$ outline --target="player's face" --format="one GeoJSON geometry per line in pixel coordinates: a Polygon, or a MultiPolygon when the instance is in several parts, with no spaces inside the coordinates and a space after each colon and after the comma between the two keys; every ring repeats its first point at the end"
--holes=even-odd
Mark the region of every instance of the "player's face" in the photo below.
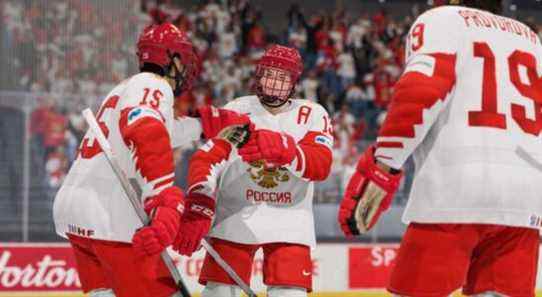
{"type": "Polygon", "coordinates": [[[274,96],[283,99],[287,99],[290,93],[292,87],[292,83],[291,78],[288,72],[280,69],[270,68],[264,68],[264,73],[260,79],[260,83],[262,87],[264,94],[270,96],[274,96]]]}

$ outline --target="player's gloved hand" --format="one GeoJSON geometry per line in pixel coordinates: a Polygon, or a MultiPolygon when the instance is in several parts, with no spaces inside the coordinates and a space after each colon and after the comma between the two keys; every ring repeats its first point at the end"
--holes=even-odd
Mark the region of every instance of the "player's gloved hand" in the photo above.
{"type": "Polygon", "coordinates": [[[216,136],[225,128],[232,125],[237,125],[242,126],[250,124],[250,118],[246,115],[240,114],[234,111],[218,108],[210,105],[206,105],[198,108],[196,112],[196,117],[200,117],[204,136],[206,139],[210,139],[216,136]]]}
{"type": "Polygon", "coordinates": [[[228,143],[233,147],[240,148],[246,144],[249,140],[250,136],[253,131],[253,124],[249,124],[239,125],[238,124],[228,126],[221,130],[217,136],[212,139],[215,140],[222,140],[228,143]]]}
{"type": "Polygon", "coordinates": [[[289,164],[293,161],[296,156],[296,143],[292,136],[287,134],[264,129],[252,131],[248,142],[237,151],[244,161],[249,163],[254,161],[263,160],[274,166],[281,166],[289,164]]]}
{"type": "Polygon", "coordinates": [[[196,193],[192,193],[187,196],[185,204],[185,211],[182,217],[177,237],[176,237],[173,245],[173,249],[182,255],[191,256],[193,252],[197,250],[203,237],[209,232],[215,211],[215,200],[203,194],[196,193]]]}
{"type": "Polygon", "coordinates": [[[144,208],[151,219],[150,225],[144,227],[138,230],[132,238],[133,248],[136,254],[140,256],[149,255],[155,255],[161,252],[168,246],[172,244],[176,235],[177,235],[179,226],[184,208],[183,192],[180,188],[172,186],[163,190],[157,195],[146,200],[144,208]]]}
{"type": "Polygon", "coordinates": [[[375,147],[372,146],[367,149],[358,162],[356,171],[350,179],[339,208],[338,219],[341,228],[343,232],[347,237],[364,233],[371,229],[376,223],[382,213],[389,208],[393,197],[399,186],[403,174],[401,170],[394,173],[390,173],[378,166],[374,157],[375,147]]]}

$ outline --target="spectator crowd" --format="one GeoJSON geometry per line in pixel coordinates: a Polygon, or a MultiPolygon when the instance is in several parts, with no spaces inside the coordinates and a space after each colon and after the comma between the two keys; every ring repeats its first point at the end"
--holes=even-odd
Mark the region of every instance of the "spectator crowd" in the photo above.
{"type": "MultiPolygon", "coordinates": [[[[0,87],[4,89],[28,91],[36,94],[37,102],[31,117],[34,162],[45,169],[48,186],[54,189],[58,187],[77,153],[77,146],[85,131],[85,125],[79,114],[80,110],[89,105],[93,106],[120,81],[137,71],[135,48],[138,33],[149,23],[171,22],[189,34],[202,59],[202,72],[199,81],[192,91],[182,95],[181,101],[185,109],[205,104],[223,105],[235,97],[251,93],[251,78],[255,62],[271,42],[297,47],[303,57],[305,70],[297,88],[296,96],[319,102],[333,115],[336,143],[335,172],[342,173],[345,166],[351,169],[356,160],[352,158],[364,142],[374,138],[379,126],[385,117],[393,86],[401,73],[404,61],[404,39],[412,22],[421,11],[415,6],[399,19],[391,17],[386,11],[387,7],[374,11],[347,12],[343,9],[323,13],[307,14],[302,6],[295,4],[290,7],[281,23],[288,26],[282,32],[274,32],[263,21],[263,12],[247,0],[202,1],[193,7],[182,6],[173,1],[163,0],[123,0],[119,1],[61,0],[36,1],[26,0],[5,0],[0,3],[0,35],[3,50],[9,52],[8,67],[12,75],[1,81],[0,87]]],[[[339,179],[336,185],[340,192],[343,179],[339,179]]]]}

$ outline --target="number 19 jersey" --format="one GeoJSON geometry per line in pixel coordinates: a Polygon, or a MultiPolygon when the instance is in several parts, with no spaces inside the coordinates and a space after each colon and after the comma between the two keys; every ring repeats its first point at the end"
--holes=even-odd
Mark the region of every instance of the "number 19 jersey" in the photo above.
{"type": "MultiPolygon", "coordinates": [[[[105,99],[96,115],[97,120],[108,139],[122,169],[130,179],[135,180],[142,191],[142,200],[159,193],[164,188],[172,185],[174,177],[172,153],[170,140],[173,124],[173,95],[171,87],[164,79],[151,73],[140,73],[126,80],[113,89],[105,99]],[[151,121],[165,137],[148,141],[148,145],[133,145],[140,139],[151,134],[152,124],[139,129],[141,121],[151,121]],[[160,147],[163,149],[165,158],[147,157],[160,147]],[[166,129],[168,135],[163,134],[166,129]]],[[[55,199],[53,213],[57,233],[65,237],[67,233],[103,240],[130,242],[134,232],[142,225],[93,134],[89,130],[81,144],[79,153],[55,199]]]]}
{"type": "Polygon", "coordinates": [[[483,223],[536,228],[541,226],[542,210],[542,140],[540,136],[542,129],[542,47],[538,36],[523,23],[484,11],[458,6],[445,6],[430,10],[419,17],[410,30],[407,41],[405,70],[395,87],[392,104],[378,137],[376,155],[378,160],[394,168],[400,168],[409,156],[413,155],[416,168],[412,189],[403,220],[407,222],[438,223],[483,223]]]}

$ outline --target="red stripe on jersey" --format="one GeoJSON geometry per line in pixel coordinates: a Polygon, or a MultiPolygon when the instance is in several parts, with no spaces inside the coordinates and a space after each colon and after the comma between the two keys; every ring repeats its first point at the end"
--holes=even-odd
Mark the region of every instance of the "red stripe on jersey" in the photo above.
{"type": "Polygon", "coordinates": [[[191,157],[187,176],[188,182],[188,189],[192,192],[199,187],[192,188],[192,186],[200,183],[204,183],[214,178],[211,175],[214,166],[228,159],[231,151],[231,145],[224,140],[218,139],[213,139],[213,145],[211,149],[207,151],[200,149],[191,157]]]}
{"type": "Polygon", "coordinates": [[[456,54],[449,54],[437,53],[429,55],[435,59],[435,63],[433,76],[428,76],[420,72],[413,71],[407,72],[401,77],[395,86],[391,104],[385,121],[379,133],[379,136],[394,137],[402,137],[415,138],[415,125],[423,124],[423,111],[430,108],[439,100],[444,100],[455,84],[455,72],[456,54]]]}
{"type": "Polygon", "coordinates": [[[377,142],[376,145],[377,148],[404,148],[404,147],[403,143],[399,142],[391,142],[383,141],[381,142],[377,142]]]}
{"type": "Polygon", "coordinates": [[[134,153],[135,166],[137,171],[148,181],[156,180],[161,177],[173,174],[174,168],[173,152],[170,141],[169,134],[163,122],[153,117],[143,117],[128,125],[128,114],[132,108],[126,108],[121,113],[119,124],[120,131],[124,141],[131,149],[134,153]]]}
{"type": "Polygon", "coordinates": [[[170,183],[172,184],[174,180],[174,177],[170,177],[172,178],[169,178],[154,185],[153,189],[157,189],[166,185],[170,184],[170,183]]]}

